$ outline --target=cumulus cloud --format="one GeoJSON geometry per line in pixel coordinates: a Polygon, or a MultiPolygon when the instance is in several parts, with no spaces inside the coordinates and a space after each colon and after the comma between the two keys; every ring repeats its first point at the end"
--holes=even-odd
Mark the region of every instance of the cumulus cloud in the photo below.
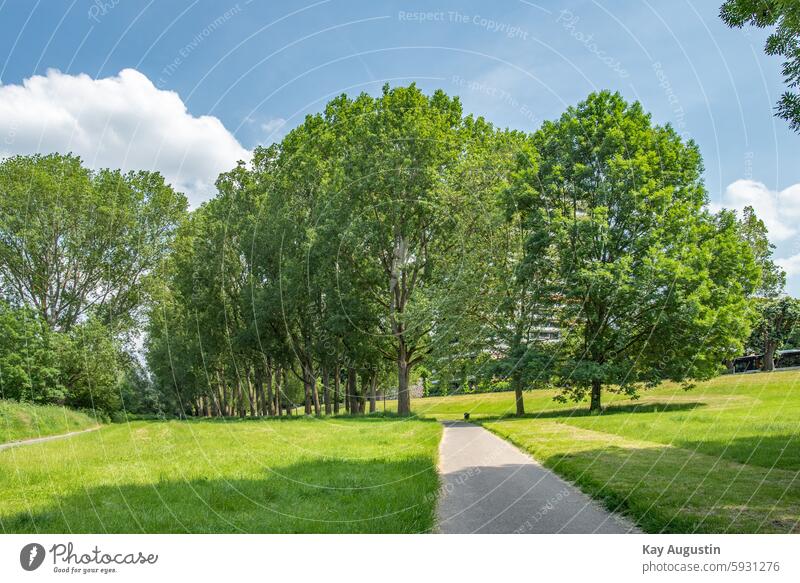
{"type": "Polygon", "coordinates": [[[233,167],[239,159],[248,160],[250,154],[215,116],[192,116],[177,93],[158,89],[144,74],[132,69],[124,69],[115,77],[93,79],[85,74],[71,75],[50,69],[45,76],[33,76],[23,81],[22,85],[0,85],[0,156],[57,152],[72,152],[82,157],[88,166],[160,171],[175,188],[186,193],[193,205],[212,196],[217,175],[233,167]]]}
{"type": "Polygon", "coordinates": [[[790,257],[776,260],[776,262],[786,273],[787,277],[792,277],[800,275],[800,254],[796,254],[790,257]]]}
{"type": "Polygon", "coordinates": [[[722,207],[736,210],[740,212],[746,206],[752,206],[757,216],[764,221],[773,242],[785,241],[795,236],[798,232],[798,223],[800,219],[800,183],[791,186],[781,191],[770,190],[764,183],[751,180],[741,179],[732,183],[727,187],[720,203],[712,205],[715,211],[722,207]]]}
{"type": "Polygon", "coordinates": [[[741,212],[745,206],[752,206],[757,216],[764,221],[769,233],[770,240],[776,245],[775,254],[775,262],[787,273],[787,292],[793,295],[800,293],[800,256],[797,252],[797,242],[800,235],[800,182],[779,191],[770,189],[763,183],[746,179],[740,179],[730,184],[719,202],[711,205],[712,210],[716,211],[723,207],[741,212]]]}

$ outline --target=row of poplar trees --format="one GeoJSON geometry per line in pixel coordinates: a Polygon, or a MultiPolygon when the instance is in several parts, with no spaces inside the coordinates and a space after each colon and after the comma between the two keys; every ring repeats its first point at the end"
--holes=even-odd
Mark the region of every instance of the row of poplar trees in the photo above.
{"type": "Polygon", "coordinates": [[[472,363],[471,375],[507,380],[516,392],[517,414],[524,413],[523,390],[541,385],[558,386],[564,397],[589,398],[591,409],[600,409],[603,388],[631,393],[666,379],[684,382],[717,374],[727,360],[738,354],[749,333],[749,309],[765,271],[733,212],[710,213],[699,148],[667,126],[656,125],[640,105],[611,92],[596,93],[531,134],[495,127],[480,117],[464,114],[459,100],[439,91],[427,96],[414,86],[385,88],[380,95],[339,96],[271,146],[256,148],[252,159],[219,177],[216,197],[192,211],[179,228],[147,313],[146,359],[159,388],[172,407],[190,415],[277,416],[299,402],[310,415],[375,411],[380,395],[396,396],[399,415],[410,414],[414,369],[421,364],[443,379],[448,369],[472,363]]]}

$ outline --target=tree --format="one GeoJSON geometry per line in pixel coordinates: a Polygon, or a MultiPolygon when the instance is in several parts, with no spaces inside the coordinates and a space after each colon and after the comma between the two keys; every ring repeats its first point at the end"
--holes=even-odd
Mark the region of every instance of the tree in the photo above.
{"type": "Polygon", "coordinates": [[[474,390],[475,385],[507,378],[515,394],[516,415],[524,415],[523,390],[548,383],[549,377],[547,370],[549,346],[542,331],[550,323],[548,316],[553,300],[550,284],[553,271],[553,258],[549,250],[549,234],[527,182],[521,175],[535,176],[538,166],[538,157],[529,136],[513,131],[497,131],[481,120],[467,118],[464,125],[470,134],[469,147],[460,167],[458,189],[476,194],[482,204],[481,220],[471,223],[469,236],[474,242],[468,254],[463,254],[458,263],[459,285],[449,288],[446,298],[439,301],[440,310],[455,315],[445,327],[435,327],[430,363],[441,386],[457,382],[463,390],[474,390]]]}
{"type": "Polygon", "coordinates": [[[784,57],[782,71],[785,83],[789,89],[781,97],[776,107],[778,116],[788,121],[793,131],[800,132],[800,94],[797,89],[800,84],[800,51],[798,47],[800,40],[800,7],[796,0],[727,0],[720,9],[720,17],[730,27],[741,28],[747,24],[761,28],[776,27],[768,37],[765,46],[765,54],[784,57]]]}
{"type": "Polygon", "coordinates": [[[118,410],[120,381],[123,373],[121,348],[106,326],[94,317],[80,323],[67,332],[52,331],[39,313],[28,307],[13,308],[0,300],[0,398],[44,404],[68,405],[76,408],[89,409],[109,415],[118,410]]]}
{"type": "Polygon", "coordinates": [[[743,210],[742,217],[739,222],[739,228],[742,239],[747,242],[760,273],[760,281],[755,293],[760,297],[773,298],[778,296],[783,290],[785,286],[786,274],[773,260],[773,253],[775,246],[769,241],[767,229],[763,221],[756,216],[752,206],[746,206],[743,210]]]}
{"type": "Polygon", "coordinates": [[[718,373],[721,361],[737,352],[747,334],[745,319],[746,299],[756,286],[759,274],[750,250],[739,235],[734,214],[726,211],[712,217],[704,208],[708,198],[701,179],[702,163],[696,144],[683,142],[670,127],[655,126],[638,103],[627,104],[618,93],[600,92],[571,108],[556,122],[546,122],[534,138],[541,160],[538,173],[521,177],[539,197],[531,208],[546,209],[546,218],[552,237],[559,289],[558,318],[565,333],[559,345],[558,376],[566,395],[579,400],[589,391],[592,411],[600,411],[603,386],[632,394],[641,386],[652,386],[667,378],[682,382],[718,373]]]}
{"type": "Polygon", "coordinates": [[[120,409],[120,386],[123,376],[121,349],[105,324],[95,317],[90,319],[75,326],[66,334],[68,341],[63,343],[59,352],[62,379],[61,384],[68,388],[66,395],[65,404],[71,407],[103,412],[109,416],[120,409]]]}
{"type": "Polygon", "coordinates": [[[80,158],[70,155],[13,156],[0,163],[0,280],[16,302],[34,307],[52,329],[68,331],[92,312],[117,329],[130,328],[148,290],[149,276],[166,254],[175,228],[185,214],[186,198],[172,190],[158,173],[134,172],[124,174],[117,170],[91,171],[83,167],[80,158]]]}
{"type": "Polygon", "coordinates": [[[340,192],[349,202],[341,240],[365,258],[357,288],[384,308],[380,323],[384,337],[390,340],[398,377],[398,414],[410,414],[409,378],[412,368],[424,360],[431,348],[430,336],[444,312],[437,309],[436,297],[445,297],[447,289],[453,289],[452,266],[468,253],[472,241],[461,236],[468,232],[468,226],[479,214],[478,193],[459,190],[454,175],[467,145],[460,102],[439,91],[428,97],[413,85],[407,87],[385,88],[377,100],[363,94],[353,101],[343,99],[335,104],[335,119],[346,133],[344,154],[345,176],[340,192]]]}
{"type": "Polygon", "coordinates": [[[791,337],[800,322],[800,302],[793,298],[785,296],[780,298],[765,298],[757,300],[757,309],[758,313],[749,342],[754,351],[763,353],[762,371],[773,371],[775,367],[775,354],[791,337]]]}
{"type": "Polygon", "coordinates": [[[543,333],[554,325],[554,309],[558,301],[555,267],[556,263],[545,208],[540,206],[536,190],[531,187],[539,168],[538,154],[532,144],[525,144],[518,153],[515,173],[505,193],[503,204],[505,224],[495,232],[502,234],[502,239],[492,246],[496,254],[490,265],[495,268],[494,284],[487,288],[499,294],[495,316],[486,320],[492,323],[492,345],[495,351],[501,353],[490,370],[510,380],[510,384],[515,393],[516,416],[525,415],[522,389],[548,383],[551,377],[552,340],[543,333]]]}
{"type": "Polygon", "coordinates": [[[60,362],[58,356],[58,348],[61,344],[60,339],[50,331],[37,312],[27,307],[14,308],[6,302],[0,301],[0,398],[39,403],[64,403],[67,389],[63,384],[60,362]]]}

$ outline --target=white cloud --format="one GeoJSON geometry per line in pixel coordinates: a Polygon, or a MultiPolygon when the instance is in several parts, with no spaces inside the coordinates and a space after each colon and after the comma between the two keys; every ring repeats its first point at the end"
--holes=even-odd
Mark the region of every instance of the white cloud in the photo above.
{"type": "Polygon", "coordinates": [[[720,202],[710,205],[715,212],[723,207],[735,210],[740,213],[745,206],[752,206],[757,216],[764,221],[769,233],[770,240],[776,245],[775,254],[775,261],[787,274],[787,292],[795,296],[800,295],[800,256],[797,245],[800,234],[800,182],[780,191],[771,190],[763,183],[746,179],[741,179],[729,184],[720,202]]]}
{"type": "Polygon", "coordinates": [[[34,76],[24,80],[22,85],[0,85],[0,155],[64,152],[72,152],[82,157],[87,166],[160,171],[175,188],[186,193],[193,205],[212,196],[217,175],[231,168],[241,159],[248,161],[250,154],[215,116],[192,116],[177,93],[158,89],[144,74],[132,69],[124,69],[115,77],[93,79],[84,74],[70,75],[51,69],[43,76],[34,76]]]}
{"type": "Polygon", "coordinates": [[[737,210],[740,214],[744,206],[752,206],[757,216],[764,221],[772,241],[777,242],[785,241],[795,236],[798,232],[798,223],[800,219],[800,183],[791,186],[781,191],[773,191],[762,183],[751,180],[741,179],[732,183],[727,187],[720,203],[711,205],[713,210],[717,210],[721,207],[737,210]]]}
{"type": "Polygon", "coordinates": [[[285,118],[272,118],[261,124],[261,129],[270,137],[277,133],[285,126],[286,122],[285,118]]]}
{"type": "Polygon", "coordinates": [[[800,254],[796,254],[792,256],[784,259],[779,259],[775,262],[785,271],[788,278],[800,275],[800,254]]]}

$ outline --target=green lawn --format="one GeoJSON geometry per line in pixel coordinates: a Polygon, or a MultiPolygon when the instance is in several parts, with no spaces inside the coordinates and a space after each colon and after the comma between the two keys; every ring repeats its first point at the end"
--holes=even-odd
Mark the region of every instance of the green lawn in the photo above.
{"type": "Polygon", "coordinates": [[[251,532],[274,533],[309,532],[428,532],[433,526],[435,496],[438,484],[435,466],[441,427],[434,421],[376,418],[319,420],[299,418],[281,420],[136,422],[106,426],[99,430],[72,438],[0,451],[0,529],[4,532],[148,533],[159,532],[251,532]]]}
{"type": "Polygon", "coordinates": [[[434,419],[460,418],[469,411],[473,420],[514,443],[612,509],[627,514],[647,532],[800,532],[800,371],[718,377],[687,392],[670,384],[645,393],[638,402],[608,393],[603,415],[587,416],[587,404],[555,404],[553,391],[526,392],[527,418],[511,418],[514,406],[511,392],[414,400],[415,419],[375,416],[362,418],[140,422],[113,425],[73,438],[0,451],[0,530],[7,532],[428,532],[433,526],[437,478],[435,470],[441,427],[434,419]]]}
{"type": "Polygon", "coordinates": [[[87,415],[64,407],[34,405],[4,400],[0,400],[0,444],[15,441],[71,432],[89,428],[97,425],[96,421],[87,415]]]}
{"type": "Polygon", "coordinates": [[[605,400],[607,407],[602,416],[587,416],[586,405],[562,405],[552,402],[553,391],[527,393],[525,399],[528,416],[522,420],[507,417],[513,410],[513,395],[508,393],[419,400],[415,406],[420,415],[452,419],[468,412],[487,428],[529,451],[534,457],[612,508],[630,516],[647,532],[800,532],[800,371],[781,371],[769,374],[723,376],[699,385],[687,392],[671,384],[647,392],[636,402],[615,395],[605,400]]]}

